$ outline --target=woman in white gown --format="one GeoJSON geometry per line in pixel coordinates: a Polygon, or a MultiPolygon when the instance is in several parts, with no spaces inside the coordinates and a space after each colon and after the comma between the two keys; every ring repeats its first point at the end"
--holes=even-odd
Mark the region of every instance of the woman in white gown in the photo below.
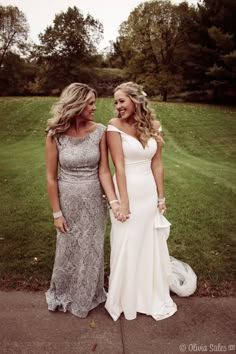
{"type": "Polygon", "coordinates": [[[189,296],[196,290],[196,275],[188,265],[169,256],[167,244],[170,228],[170,224],[163,215],[166,211],[163,184],[163,168],[161,156],[162,142],[160,123],[155,118],[148,106],[146,95],[140,86],[132,82],[119,85],[115,90],[115,104],[119,117],[112,119],[109,123],[107,131],[107,141],[115,168],[114,182],[118,201],[114,200],[111,204],[118,202],[120,210],[118,220],[111,214],[112,227],[111,232],[111,250],[109,288],[105,307],[113,319],[117,320],[122,312],[127,320],[136,319],[137,312],[152,316],[156,320],[161,320],[174,314],[177,308],[170,295],[170,289],[181,296],[189,296]]]}

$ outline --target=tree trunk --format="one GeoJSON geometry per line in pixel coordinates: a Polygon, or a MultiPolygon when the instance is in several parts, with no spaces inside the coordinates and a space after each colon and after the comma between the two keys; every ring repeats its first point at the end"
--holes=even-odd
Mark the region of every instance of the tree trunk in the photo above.
{"type": "Polygon", "coordinates": [[[219,99],[219,88],[218,87],[214,87],[213,92],[213,99],[214,103],[218,103],[219,99]]]}
{"type": "Polygon", "coordinates": [[[168,95],[166,90],[164,90],[163,93],[162,97],[163,95],[163,102],[167,102],[167,97],[168,95]]]}

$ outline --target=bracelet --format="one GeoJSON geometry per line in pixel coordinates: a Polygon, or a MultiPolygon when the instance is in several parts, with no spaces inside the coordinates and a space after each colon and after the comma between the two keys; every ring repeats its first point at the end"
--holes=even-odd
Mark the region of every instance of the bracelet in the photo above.
{"type": "Polygon", "coordinates": [[[161,205],[165,204],[165,197],[158,199],[158,205],[161,205]]]}
{"type": "Polygon", "coordinates": [[[165,197],[161,198],[158,198],[158,202],[165,202],[165,197]]]}
{"type": "Polygon", "coordinates": [[[53,217],[54,219],[62,216],[63,215],[61,209],[60,211],[53,213],[53,217]]]}
{"type": "Polygon", "coordinates": [[[118,202],[118,200],[113,200],[109,201],[109,203],[110,205],[114,203],[118,202]]]}

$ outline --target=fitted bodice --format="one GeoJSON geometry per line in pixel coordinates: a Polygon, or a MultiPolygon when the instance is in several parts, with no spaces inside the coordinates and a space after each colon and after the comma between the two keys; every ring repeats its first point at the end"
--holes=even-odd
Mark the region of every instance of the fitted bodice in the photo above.
{"type": "Polygon", "coordinates": [[[59,181],[68,182],[72,183],[82,181],[84,182],[98,179],[98,166],[100,158],[100,141],[104,131],[105,131],[106,127],[102,124],[98,124],[95,131],[89,134],[84,137],[73,137],[66,135],[62,134],[55,138],[57,145],[59,153],[59,162],[60,166],[59,181]]]}
{"type": "Polygon", "coordinates": [[[107,131],[120,133],[122,142],[122,146],[124,157],[125,167],[126,173],[141,173],[150,172],[151,168],[151,161],[157,150],[157,141],[153,138],[149,138],[146,146],[144,148],[139,140],[132,136],[120,130],[114,126],[109,124],[107,130],[107,131]]]}

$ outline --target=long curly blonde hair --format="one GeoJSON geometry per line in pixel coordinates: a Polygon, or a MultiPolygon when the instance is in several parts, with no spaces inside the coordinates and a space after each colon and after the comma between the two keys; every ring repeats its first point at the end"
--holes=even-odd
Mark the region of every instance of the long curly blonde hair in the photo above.
{"type": "Polygon", "coordinates": [[[45,132],[48,133],[50,129],[51,136],[59,135],[67,131],[73,123],[76,116],[80,115],[86,106],[87,102],[89,98],[89,94],[92,93],[97,97],[97,93],[94,89],[87,85],[82,83],[73,83],[64,88],[60,96],[59,101],[53,105],[52,110],[53,117],[48,120],[47,125],[45,132]]]}
{"type": "Polygon", "coordinates": [[[137,137],[145,147],[147,145],[148,139],[152,137],[159,143],[163,143],[162,135],[161,132],[154,129],[152,122],[157,119],[154,113],[148,106],[148,101],[146,97],[147,96],[140,85],[130,81],[131,82],[126,82],[119,85],[114,89],[114,93],[119,90],[122,90],[131,100],[135,106],[135,111],[134,115],[136,132],[137,137]]]}

